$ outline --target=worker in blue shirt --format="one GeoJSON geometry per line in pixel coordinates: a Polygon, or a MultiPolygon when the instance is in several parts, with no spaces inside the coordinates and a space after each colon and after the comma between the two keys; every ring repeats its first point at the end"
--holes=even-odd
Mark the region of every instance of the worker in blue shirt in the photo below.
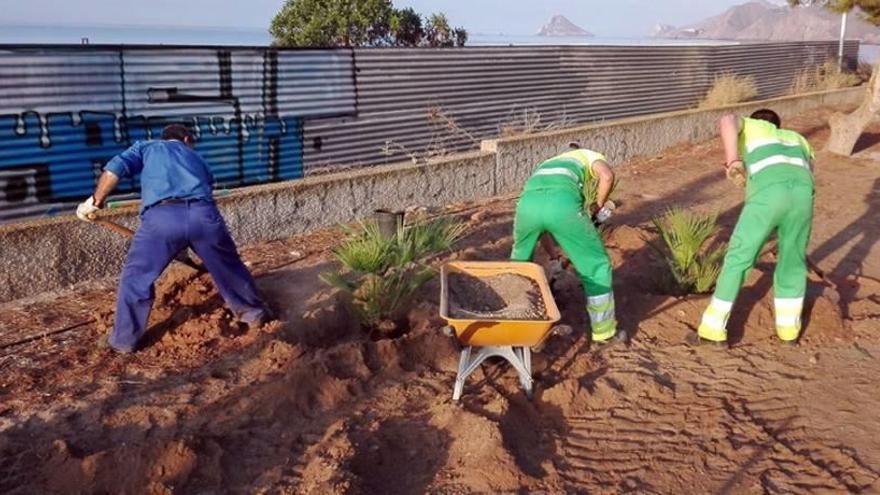
{"type": "Polygon", "coordinates": [[[140,174],[142,204],[140,209],[141,225],[134,237],[123,270],[119,285],[115,323],[107,342],[115,351],[132,353],[146,330],[154,296],[154,282],[177,254],[189,246],[196,252],[211,275],[220,294],[239,319],[250,327],[257,327],[269,319],[269,310],[259,294],[253,278],[241,260],[223,219],[213,200],[212,191],[213,178],[208,165],[194,149],[194,139],[186,127],[179,124],[172,124],[164,128],[160,141],[137,142],[109,162],[99,180],[94,194],[77,207],[77,217],[90,222],[121,178],[128,178],[140,174]]]}

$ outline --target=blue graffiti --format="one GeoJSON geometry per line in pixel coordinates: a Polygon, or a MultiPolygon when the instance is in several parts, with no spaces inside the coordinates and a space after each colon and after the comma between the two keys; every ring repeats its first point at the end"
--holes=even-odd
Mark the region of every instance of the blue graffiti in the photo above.
{"type": "MultiPolygon", "coordinates": [[[[237,121],[224,116],[197,115],[181,118],[141,117],[118,119],[115,115],[84,111],[79,114],[56,114],[42,115],[32,112],[16,115],[0,116],[0,203],[4,203],[0,212],[0,219],[51,214],[58,209],[56,204],[78,200],[90,194],[103,167],[111,158],[136,141],[158,138],[163,127],[171,122],[185,122],[192,128],[197,139],[196,148],[212,166],[217,187],[224,188],[299,178],[303,176],[302,157],[302,120],[294,117],[243,118],[237,121]]],[[[138,190],[138,178],[119,184],[117,192],[130,196],[138,190]]]]}
{"type": "MultiPolygon", "coordinates": [[[[270,49],[170,49],[102,48],[95,50],[64,48],[0,48],[0,78],[6,82],[0,86],[0,222],[70,211],[71,204],[90,194],[107,161],[138,140],[158,139],[165,124],[184,123],[193,130],[197,149],[211,166],[219,190],[303,177],[303,119],[356,114],[353,86],[353,59],[351,53],[332,51],[278,51],[270,49]],[[317,78],[312,75],[316,67],[323,71],[317,78]]],[[[138,177],[118,185],[116,200],[137,197],[138,177]]]]}

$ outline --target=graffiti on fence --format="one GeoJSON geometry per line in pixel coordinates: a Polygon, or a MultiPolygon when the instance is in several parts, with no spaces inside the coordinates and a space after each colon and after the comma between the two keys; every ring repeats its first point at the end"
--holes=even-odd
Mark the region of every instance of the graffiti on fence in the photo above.
{"type": "MultiPolygon", "coordinates": [[[[175,121],[188,124],[195,134],[196,148],[212,167],[216,187],[222,188],[293,179],[303,176],[303,120],[310,118],[355,114],[352,54],[342,51],[278,51],[267,49],[136,49],[124,48],[79,50],[55,48],[0,49],[0,150],[0,221],[28,217],[51,215],[89,194],[107,161],[136,141],[158,138],[163,126],[175,121]]],[[[118,193],[136,195],[137,177],[119,186],[118,193]]]]}

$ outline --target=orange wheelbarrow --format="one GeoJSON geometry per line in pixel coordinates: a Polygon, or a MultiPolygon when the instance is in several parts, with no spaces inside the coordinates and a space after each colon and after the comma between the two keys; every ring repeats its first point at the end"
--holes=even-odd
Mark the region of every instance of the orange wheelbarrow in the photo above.
{"type": "Polygon", "coordinates": [[[531,374],[531,348],[541,345],[550,334],[560,316],[543,269],[540,265],[528,262],[499,262],[463,261],[446,263],[441,270],[441,284],[440,315],[448,324],[447,330],[454,335],[463,346],[453,393],[453,400],[458,401],[461,397],[466,379],[489,357],[498,356],[508,361],[516,370],[527,397],[532,398],[533,380],[531,374]],[[448,276],[453,273],[462,273],[479,278],[509,273],[526,277],[537,283],[544,303],[547,319],[541,320],[508,320],[481,318],[476,315],[469,318],[450,318],[448,276]]]}

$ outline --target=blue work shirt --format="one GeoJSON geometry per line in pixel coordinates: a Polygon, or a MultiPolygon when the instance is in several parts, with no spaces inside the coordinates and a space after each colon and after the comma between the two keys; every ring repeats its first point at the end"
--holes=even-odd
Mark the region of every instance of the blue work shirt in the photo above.
{"type": "Polygon", "coordinates": [[[140,173],[141,193],[142,202],[140,213],[166,199],[195,199],[212,200],[213,176],[208,165],[200,155],[181,141],[173,140],[137,141],[129,148],[112,159],[105,167],[105,171],[109,171],[121,178],[128,178],[140,173]]]}

